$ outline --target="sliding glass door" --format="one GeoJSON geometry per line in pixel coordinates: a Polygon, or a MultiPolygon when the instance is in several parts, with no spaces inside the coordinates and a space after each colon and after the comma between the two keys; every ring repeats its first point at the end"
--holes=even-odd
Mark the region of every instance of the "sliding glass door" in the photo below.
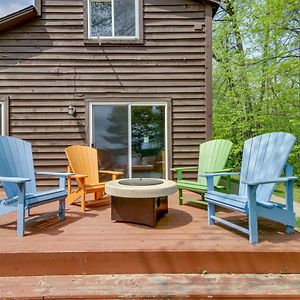
{"type": "Polygon", "coordinates": [[[125,177],[137,177],[166,178],[166,161],[167,146],[166,139],[166,119],[166,103],[128,103],[90,103],[90,114],[91,118],[90,127],[90,135],[91,145],[98,149],[99,158],[101,162],[101,167],[105,169],[122,170],[125,177]]]}

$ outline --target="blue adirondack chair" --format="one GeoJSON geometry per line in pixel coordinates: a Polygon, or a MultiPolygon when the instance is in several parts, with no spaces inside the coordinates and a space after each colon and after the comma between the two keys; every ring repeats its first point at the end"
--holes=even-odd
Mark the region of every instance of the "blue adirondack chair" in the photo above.
{"type": "Polygon", "coordinates": [[[297,177],[292,176],[293,172],[292,167],[286,163],[291,150],[296,140],[294,136],[288,133],[280,132],[275,132],[257,136],[246,141],[244,144],[241,173],[226,173],[203,174],[199,175],[207,178],[208,190],[205,195],[205,199],[208,203],[208,223],[213,225],[216,221],[231,227],[249,235],[250,243],[258,243],[258,225],[257,218],[261,217],[282,223],[286,226],[286,232],[291,234],[294,230],[295,222],[295,214],[293,208],[293,185],[297,177]],[[236,175],[240,174],[240,179],[239,194],[226,194],[215,191],[213,181],[214,176],[236,175]],[[248,229],[216,216],[215,213],[215,206],[220,206],[231,210],[240,212],[248,216],[248,229]],[[286,183],[286,200],[284,204],[277,203],[271,200],[275,185],[280,182],[286,183]],[[285,166],[286,177],[280,177],[285,166]]]}
{"type": "Polygon", "coordinates": [[[31,144],[20,139],[7,136],[0,136],[0,181],[2,184],[7,198],[0,201],[0,216],[17,210],[17,233],[20,237],[24,235],[25,225],[32,222],[47,218],[53,215],[58,215],[59,220],[64,220],[65,216],[65,198],[67,194],[66,185],[66,177],[73,174],[64,173],[34,172],[34,168],[33,161],[31,144]],[[41,192],[37,192],[36,185],[35,175],[45,175],[59,177],[59,188],[41,192]],[[52,202],[53,201],[59,201],[59,207],[57,211],[48,212],[33,218],[29,218],[30,208],[47,203],[52,202]]]}

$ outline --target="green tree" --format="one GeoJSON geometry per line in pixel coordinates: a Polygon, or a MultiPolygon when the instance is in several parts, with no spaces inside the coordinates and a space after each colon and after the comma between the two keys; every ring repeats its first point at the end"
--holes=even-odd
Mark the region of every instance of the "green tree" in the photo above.
{"type": "Polygon", "coordinates": [[[292,133],[297,137],[298,141],[290,157],[290,161],[296,168],[296,173],[300,176],[300,104],[299,93],[300,65],[299,54],[300,6],[298,0],[223,0],[219,10],[215,17],[213,37],[213,84],[214,118],[214,134],[216,138],[229,138],[235,143],[231,158],[233,166],[240,167],[242,147],[245,140],[258,134],[275,131],[283,131],[292,133]]]}

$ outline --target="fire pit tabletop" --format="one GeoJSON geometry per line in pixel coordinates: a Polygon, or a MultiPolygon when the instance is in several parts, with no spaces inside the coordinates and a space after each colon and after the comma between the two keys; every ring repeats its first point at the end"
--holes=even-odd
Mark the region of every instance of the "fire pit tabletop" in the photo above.
{"type": "Polygon", "coordinates": [[[134,178],[130,179],[122,179],[110,181],[105,184],[105,192],[110,195],[119,197],[136,198],[145,198],[160,197],[167,196],[171,194],[176,193],[177,189],[176,183],[173,181],[164,179],[148,178],[134,178]]]}

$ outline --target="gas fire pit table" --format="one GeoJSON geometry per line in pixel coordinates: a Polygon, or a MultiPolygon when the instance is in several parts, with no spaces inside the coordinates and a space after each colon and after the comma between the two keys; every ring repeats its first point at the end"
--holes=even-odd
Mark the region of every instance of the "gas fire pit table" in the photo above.
{"type": "Polygon", "coordinates": [[[120,179],[107,182],[105,186],[105,192],[111,196],[111,219],[116,221],[129,222],[151,226],[155,226],[157,220],[165,215],[168,211],[168,195],[175,193],[177,190],[176,183],[170,180],[149,178],[134,178],[130,179],[120,179]]]}

